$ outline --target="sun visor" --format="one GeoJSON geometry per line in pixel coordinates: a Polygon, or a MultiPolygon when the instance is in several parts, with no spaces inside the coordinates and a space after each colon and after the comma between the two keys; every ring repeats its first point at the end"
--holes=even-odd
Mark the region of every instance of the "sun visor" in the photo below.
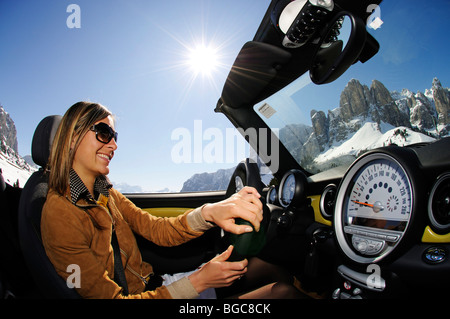
{"type": "Polygon", "coordinates": [[[225,83],[222,93],[222,103],[233,108],[238,108],[252,103],[277,75],[277,71],[282,65],[287,63],[291,58],[291,54],[284,49],[266,43],[251,41],[245,44],[239,53],[233,65],[225,83]]]}

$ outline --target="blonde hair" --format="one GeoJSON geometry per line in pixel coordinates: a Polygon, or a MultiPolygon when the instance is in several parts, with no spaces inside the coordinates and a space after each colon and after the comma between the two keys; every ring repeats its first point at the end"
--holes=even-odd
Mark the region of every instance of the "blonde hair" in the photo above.
{"type": "Polygon", "coordinates": [[[49,172],[49,189],[52,189],[62,195],[66,193],[69,187],[69,173],[72,166],[75,153],[81,141],[85,135],[94,124],[112,114],[106,107],[100,104],[87,102],[78,102],[68,109],[63,117],[55,135],[51,150],[47,169],[49,172]]]}

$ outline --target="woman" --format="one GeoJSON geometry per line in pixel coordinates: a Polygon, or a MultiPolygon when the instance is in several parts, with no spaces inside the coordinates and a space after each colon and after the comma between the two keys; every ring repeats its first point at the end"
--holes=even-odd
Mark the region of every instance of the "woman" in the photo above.
{"type": "MultiPolygon", "coordinates": [[[[43,243],[49,258],[60,276],[66,280],[72,274],[66,270],[71,265],[76,265],[80,271],[80,283],[76,289],[83,298],[195,298],[209,288],[217,288],[229,286],[247,272],[248,261],[227,262],[233,248],[231,247],[196,271],[181,279],[153,290],[147,288],[153,277],[151,264],[143,262],[133,232],[161,246],[175,246],[197,237],[215,225],[237,234],[253,231],[252,227],[234,224],[234,218],[241,218],[250,221],[255,229],[259,229],[262,218],[262,205],[256,189],[247,187],[224,201],[205,205],[175,218],[157,218],[143,211],[112,187],[106,176],[109,172],[109,164],[117,148],[117,134],[114,130],[114,120],[112,114],[104,106],[94,103],[80,102],[73,105],[65,114],[54,138],[49,161],[49,191],[42,213],[41,228],[43,243]],[[115,267],[112,241],[117,240],[120,250],[122,263],[115,267]],[[120,274],[113,272],[123,265],[126,281],[120,281],[120,274]]],[[[250,292],[249,297],[268,295],[273,287],[266,286],[255,295],[250,292]]]]}

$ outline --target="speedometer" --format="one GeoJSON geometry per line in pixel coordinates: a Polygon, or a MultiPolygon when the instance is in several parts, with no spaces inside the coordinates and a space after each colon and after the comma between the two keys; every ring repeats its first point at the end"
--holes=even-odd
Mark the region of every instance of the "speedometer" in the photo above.
{"type": "Polygon", "coordinates": [[[413,199],[410,178],[401,164],[391,156],[383,153],[374,153],[359,159],[350,169],[342,182],[336,202],[335,224],[337,237],[340,245],[349,257],[360,262],[372,262],[383,257],[391,251],[399,242],[408,225],[412,211],[413,199]]]}
{"type": "Polygon", "coordinates": [[[404,229],[404,222],[408,221],[411,210],[411,189],[409,184],[409,180],[405,172],[398,163],[388,159],[379,158],[371,161],[360,169],[356,175],[352,178],[351,183],[352,187],[348,188],[344,205],[347,215],[347,222],[357,218],[354,223],[359,225],[390,229],[396,229],[400,230],[404,229]]]}
{"type": "Polygon", "coordinates": [[[307,178],[304,173],[296,169],[292,169],[285,174],[282,179],[280,183],[279,190],[279,201],[281,205],[285,208],[289,206],[293,207],[303,202],[306,197],[307,178]]]}

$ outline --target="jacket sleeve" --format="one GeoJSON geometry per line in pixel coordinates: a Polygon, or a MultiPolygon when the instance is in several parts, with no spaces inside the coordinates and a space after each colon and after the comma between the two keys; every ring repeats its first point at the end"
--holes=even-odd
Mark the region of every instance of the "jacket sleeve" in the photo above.
{"type": "Polygon", "coordinates": [[[130,226],[133,231],[156,244],[160,246],[177,246],[201,235],[207,230],[214,226],[210,223],[206,222],[201,215],[201,211],[202,207],[193,210],[189,210],[183,214],[177,217],[157,217],[139,208],[123,195],[119,192],[113,189],[112,193],[115,199],[115,204],[125,220],[130,226]]]}
{"type": "MultiPolygon", "coordinates": [[[[62,197],[57,198],[53,197],[48,199],[43,209],[41,224],[41,231],[43,244],[48,257],[59,275],[67,282],[79,285],[75,287],[80,295],[84,298],[106,299],[117,298],[144,299],[159,299],[172,297],[168,289],[164,286],[160,287],[153,291],[146,291],[138,294],[134,294],[126,296],[122,295],[122,288],[111,279],[113,271],[113,267],[109,268],[99,262],[98,256],[95,256],[91,248],[91,235],[95,231],[92,223],[85,213],[79,213],[62,197]],[[76,269],[77,273],[69,269],[76,269]]],[[[113,254],[108,241],[104,252],[112,258],[113,254]]],[[[104,232],[110,232],[110,229],[105,229],[104,232]]],[[[105,237],[110,235],[105,233],[105,237]]],[[[108,263],[110,266],[114,263],[108,263]]]]}

